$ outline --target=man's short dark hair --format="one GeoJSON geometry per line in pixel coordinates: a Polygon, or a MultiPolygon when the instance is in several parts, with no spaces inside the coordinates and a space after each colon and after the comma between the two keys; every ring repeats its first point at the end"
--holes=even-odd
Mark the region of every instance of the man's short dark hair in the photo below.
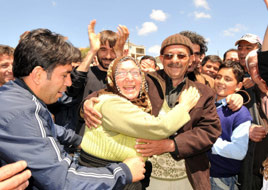
{"type": "Polygon", "coordinates": [[[206,51],[207,53],[208,48],[207,47],[207,43],[204,37],[200,35],[195,32],[191,31],[183,31],[181,32],[180,33],[180,34],[185,36],[189,38],[193,44],[198,44],[200,47],[200,52],[201,56],[203,53],[204,55],[206,51]]]}
{"type": "Polygon", "coordinates": [[[244,75],[244,70],[243,68],[238,61],[226,60],[228,61],[222,62],[224,63],[220,66],[219,71],[224,68],[231,68],[233,72],[238,83],[243,81],[244,75]]]}
{"type": "Polygon", "coordinates": [[[220,66],[223,62],[219,56],[215,55],[209,55],[205,56],[201,63],[202,67],[203,66],[209,61],[211,61],[213,63],[219,62],[220,64],[220,66]]]}
{"type": "Polygon", "coordinates": [[[105,31],[101,31],[100,34],[100,39],[101,45],[105,45],[106,43],[107,40],[111,49],[112,48],[115,46],[117,39],[117,34],[114,32],[110,30],[103,30],[105,31]]]}
{"type": "Polygon", "coordinates": [[[9,56],[13,56],[14,52],[14,48],[13,48],[9,46],[0,44],[0,55],[4,55],[4,54],[9,56]]]}
{"type": "Polygon", "coordinates": [[[143,56],[140,60],[140,64],[142,60],[148,59],[154,61],[155,67],[157,67],[157,63],[155,58],[154,57],[149,55],[147,55],[143,56]]]}
{"type": "Polygon", "coordinates": [[[71,64],[73,60],[74,50],[74,46],[67,42],[65,37],[59,34],[54,33],[47,29],[38,29],[28,32],[21,40],[15,49],[14,56],[13,73],[15,77],[19,78],[24,77],[29,75],[36,66],[40,66],[41,67],[49,73],[53,73],[52,72],[56,66],[61,65],[71,64]]]}
{"type": "Polygon", "coordinates": [[[230,52],[238,52],[238,50],[233,48],[230,49],[229,49],[224,53],[223,57],[223,61],[227,60],[226,59],[227,54],[230,52]]]}

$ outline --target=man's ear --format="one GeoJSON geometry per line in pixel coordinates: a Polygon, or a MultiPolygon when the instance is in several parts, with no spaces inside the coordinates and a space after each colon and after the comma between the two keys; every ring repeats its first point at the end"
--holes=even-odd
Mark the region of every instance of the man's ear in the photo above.
{"type": "Polygon", "coordinates": [[[37,66],[32,70],[31,75],[30,73],[33,82],[38,85],[43,81],[46,76],[46,72],[41,66],[37,66]]]}
{"type": "Polygon", "coordinates": [[[205,56],[205,53],[203,53],[200,58],[201,63],[204,58],[205,56]]]}
{"type": "Polygon", "coordinates": [[[189,62],[188,66],[189,68],[192,64],[195,58],[193,54],[189,56],[189,62]]]}
{"type": "Polygon", "coordinates": [[[235,89],[236,93],[237,92],[243,87],[243,83],[241,82],[240,81],[237,85],[237,87],[235,89]]]}

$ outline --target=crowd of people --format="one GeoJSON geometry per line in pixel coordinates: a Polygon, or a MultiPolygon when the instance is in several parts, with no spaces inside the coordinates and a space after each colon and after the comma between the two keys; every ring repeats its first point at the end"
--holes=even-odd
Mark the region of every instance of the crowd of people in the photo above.
{"type": "MultiPolygon", "coordinates": [[[[162,41],[159,58],[162,65],[158,65],[156,58],[147,55],[138,60],[128,55],[128,51],[124,49],[124,45],[130,35],[127,26],[119,25],[116,32],[109,30],[104,30],[99,33],[95,32],[96,20],[92,20],[88,26],[89,49],[83,57],[80,50],[72,45],[67,38],[48,29],[36,29],[23,33],[15,49],[6,45],[0,45],[0,174],[0,190],[19,189],[102,189],[149,190],[172,189],[219,190],[264,190],[268,189],[268,28],[262,42],[258,36],[250,33],[244,35],[233,44],[238,48],[225,51],[223,59],[217,55],[206,55],[208,48],[204,37],[193,31],[182,31],[169,36],[162,41]]],[[[264,0],[267,7],[268,1],[264,0]]]]}

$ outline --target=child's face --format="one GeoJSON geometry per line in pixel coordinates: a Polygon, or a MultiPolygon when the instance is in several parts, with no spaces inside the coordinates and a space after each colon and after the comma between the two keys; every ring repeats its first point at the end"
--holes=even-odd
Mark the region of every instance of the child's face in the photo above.
{"type": "Polygon", "coordinates": [[[240,82],[238,83],[233,72],[232,68],[223,68],[219,70],[215,79],[214,88],[216,92],[217,96],[217,100],[223,99],[224,98],[231,94],[232,94],[238,91],[242,87],[242,83],[240,82]]]}

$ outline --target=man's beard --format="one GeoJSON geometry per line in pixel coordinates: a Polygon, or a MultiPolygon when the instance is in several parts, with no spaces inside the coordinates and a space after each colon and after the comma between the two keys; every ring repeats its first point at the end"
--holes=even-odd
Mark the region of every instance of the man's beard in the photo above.
{"type": "Polygon", "coordinates": [[[102,60],[109,60],[111,64],[111,61],[112,63],[113,59],[105,59],[105,58],[101,60],[97,55],[97,59],[99,64],[103,69],[107,70],[109,65],[106,67],[104,63],[103,64],[102,60]]]}

